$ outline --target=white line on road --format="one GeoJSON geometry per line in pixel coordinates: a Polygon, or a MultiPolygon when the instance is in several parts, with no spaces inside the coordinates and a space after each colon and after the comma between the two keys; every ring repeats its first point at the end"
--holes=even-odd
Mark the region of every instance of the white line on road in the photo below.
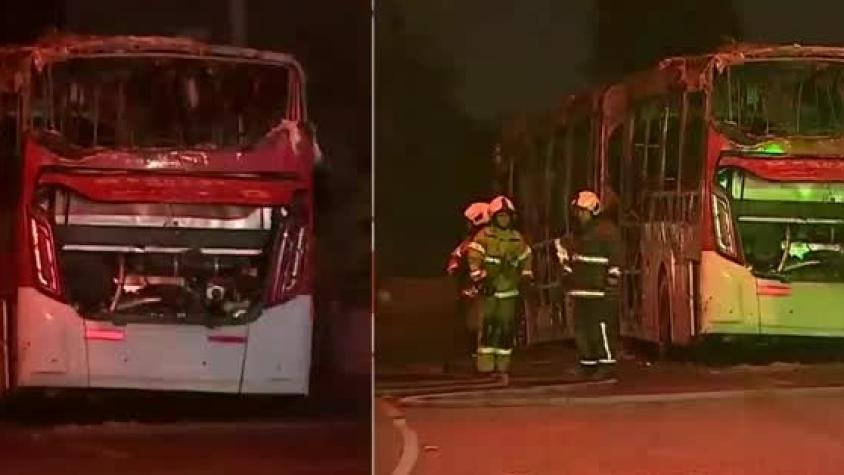
{"type": "Polygon", "coordinates": [[[393,419],[394,426],[400,431],[402,438],[402,451],[400,459],[396,467],[393,472],[393,475],[410,475],[415,465],[418,458],[419,449],[418,442],[418,436],[414,430],[410,428],[405,418],[393,419]]]}
{"type": "Polygon", "coordinates": [[[385,403],[383,407],[390,418],[394,426],[400,433],[402,440],[402,448],[400,458],[391,475],[409,475],[411,474],[418,459],[419,449],[418,435],[409,425],[404,415],[401,410],[389,402],[382,400],[385,403]]]}

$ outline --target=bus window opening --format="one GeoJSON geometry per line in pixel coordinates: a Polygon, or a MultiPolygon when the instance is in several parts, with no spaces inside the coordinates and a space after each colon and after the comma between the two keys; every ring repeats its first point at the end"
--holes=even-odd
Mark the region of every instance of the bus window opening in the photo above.
{"type": "Polygon", "coordinates": [[[160,57],[156,58],[76,58],[50,64],[37,77],[35,108],[33,120],[36,128],[58,136],[65,145],[86,150],[106,147],[123,149],[169,147],[207,150],[238,149],[256,144],[280,123],[286,109],[289,92],[289,70],[283,67],[223,61],[160,57]]]}
{"type": "Polygon", "coordinates": [[[728,191],[746,263],[757,276],[793,282],[844,282],[844,221],[841,217],[844,210],[844,183],[788,183],[765,180],[738,169],[721,169],[720,176],[730,175],[728,191]]]}

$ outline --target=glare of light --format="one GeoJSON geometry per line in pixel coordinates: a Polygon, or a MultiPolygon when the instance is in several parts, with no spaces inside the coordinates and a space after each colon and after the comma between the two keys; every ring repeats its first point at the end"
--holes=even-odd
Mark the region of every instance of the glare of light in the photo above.
{"type": "Polygon", "coordinates": [[[124,340],[124,332],[120,330],[103,329],[91,328],[86,328],[85,333],[85,338],[89,340],[121,341],[124,340]]]}
{"type": "Polygon", "coordinates": [[[796,242],[791,244],[789,251],[789,255],[797,258],[801,260],[810,252],[810,247],[808,243],[802,242],[796,242]]]}
{"type": "Polygon", "coordinates": [[[763,145],[757,149],[757,151],[764,154],[780,155],[786,153],[784,148],[779,143],[774,142],[768,143],[763,145]]]}

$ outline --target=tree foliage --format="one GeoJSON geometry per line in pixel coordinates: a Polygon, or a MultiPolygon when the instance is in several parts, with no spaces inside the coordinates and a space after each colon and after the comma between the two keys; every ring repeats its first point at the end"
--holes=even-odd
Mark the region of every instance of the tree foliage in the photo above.
{"type": "Polygon", "coordinates": [[[441,274],[447,254],[460,238],[462,205],[487,188],[486,171],[489,166],[489,138],[484,134],[482,125],[467,117],[455,96],[457,80],[445,55],[423,36],[416,35],[406,27],[398,0],[379,1],[376,16],[376,70],[375,75],[376,125],[375,148],[377,156],[375,179],[377,269],[380,275],[407,275],[428,276],[441,274]]]}

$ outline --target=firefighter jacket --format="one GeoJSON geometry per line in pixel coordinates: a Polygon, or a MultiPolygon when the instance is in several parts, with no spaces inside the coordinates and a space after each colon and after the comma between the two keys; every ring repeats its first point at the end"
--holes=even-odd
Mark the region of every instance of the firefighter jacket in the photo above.
{"type": "Polygon", "coordinates": [[[607,291],[614,290],[621,276],[621,267],[623,256],[622,241],[617,227],[611,221],[604,219],[595,219],[587,224],[581,229],[560,239],[556,239],[554,243],[558,259],[563,269],[563,273],[568,275],[567,284],[570,295],[603,297],[607,291]]]}
{"type": "Polygon", "coordinates": [[[484,295],[500,298],[514,297],[519,295],[519,286],[523,277],[533,277],[532,266],[532,251],[518,231],[511,229],[501,229],[494,226],[488,226],[480,231],[468,246],[468,261],[471,279],[477,282],[484,281],[484,295]]]}
{"type": "Polygon", "coordinates": [[[460,287],[461,296],[472,297],[476,296],[478,292],[474,282],[470,279],[467,258],[469,244],[473,241],[475,234],[470,234],[455,248],[449,256],[447,267],[448,274],[455,276],[460,287]]]}

